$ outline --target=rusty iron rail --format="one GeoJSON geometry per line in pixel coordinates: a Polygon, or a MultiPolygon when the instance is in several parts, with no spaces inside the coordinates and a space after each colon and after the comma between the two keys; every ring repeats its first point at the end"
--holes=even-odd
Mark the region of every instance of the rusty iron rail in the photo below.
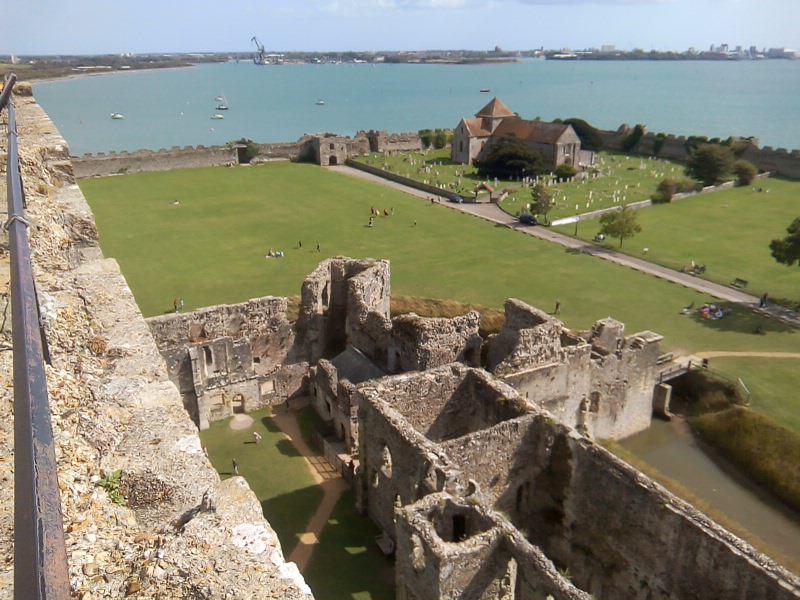
{"type": "Polygon", "coordinates": [[[8,142],[6,167],[7,174],[8,219],[5,225],[9,237],[11,286],[14,400],[15,457],[14,596],[16,600],[66,600],[70,597],[68,569],[52,427],[45,371],[39,312],[34,282],[19,160],[15,109],[11,92],[16,78],[13,74],[7,80],[0,99],[0,110],[7,109],[8,142]]]}

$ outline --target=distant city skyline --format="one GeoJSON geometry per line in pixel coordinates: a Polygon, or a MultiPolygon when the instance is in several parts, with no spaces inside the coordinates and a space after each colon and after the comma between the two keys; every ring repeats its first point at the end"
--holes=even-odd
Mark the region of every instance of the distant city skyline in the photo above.
{"type": "Polygon", "coordinates": [[[712,45],[800,48],[800,0],[259,0],[232,0],[222,3],[205,0],[123,0],[113,3],[89,0],[66,3],[60,0],[6,0],[6,10],[0,25],[0,54],[78,54],[172,52],[231,52],[252,50],[249,40],[255,34],[271,49],[286,51],[356,51],[454,49],[485,50],[499,46],[509,51],[537,48],[584,48],[611,45],[623,50],[635,48],[665,50],[707,49],[712,45]]]}

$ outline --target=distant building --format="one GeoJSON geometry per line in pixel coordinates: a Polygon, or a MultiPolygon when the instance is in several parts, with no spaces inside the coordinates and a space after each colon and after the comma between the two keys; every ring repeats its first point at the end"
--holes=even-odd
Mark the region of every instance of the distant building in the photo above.
{"type": "Polygon", "coordinates": [[[455,162],[463,164],[472,164],[475,159],[481,159],[495,143],[502,139],[515,138],[523,141],[527,146],[543,155],[548,160],[548,168],[553,169],[564,163],[578,168],[594,165],[595,156],[593,152],[582,150],[580,139],[570,125],[523,119],[511,111],[501,100],[494,98],[471,119],[462,119],[455,130],[451,150],[451,159],[455,162]]]}
{"type": "Polygon", "coordinates": [[[604,54],[608,54],[616,52],[616,48],[615,45],[611,44],[605,44],[600,47],[600,52],[604,54]]]}

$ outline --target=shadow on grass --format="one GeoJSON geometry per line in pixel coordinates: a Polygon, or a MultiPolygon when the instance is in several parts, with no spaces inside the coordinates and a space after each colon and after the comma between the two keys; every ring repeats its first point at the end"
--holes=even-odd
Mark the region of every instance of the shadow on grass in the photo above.
{"type": "MultiPolygon", "coordinates": [[[[276,532],[281,543],[284,556],[288,557],[297,544],[299,535],[303,533],[309,520],[313,515],[324,494],[323,490],[318,486],[314,485],[262,501],[261,505],[264,516],[276,532]]],[[[270,468],[266,464],[264,468],[270,468]]]]}
{"type": "Polygon", "coordinates": [[[391,600],[395,598],[393,561],[380,553],[374,538],[380,533],[379,528],[366,517],[358,513],[355,508],[355,497],[351,490],[342,495],[321,535],[317,546],[304,574],[317,600],[391,600]]]}
{"type": "Polygon", "coordinates": [[[276,449],[283,455],[289,457],[299,457],[302,455],[300,453],[288,439],[283,439],[277,441],[275,445],[276,449]]]}
{"type": "Polygon", "coordinates": [[[786,325],[775,319],[761,316],[744,307],[728,303],[716,303],[726,311],[732,311],[722,318],[716,320],[703,318],[699,308],[695,308],[690,317],[696,322],[714,330],[724,332],[749,333],[756,335],[765,335],[769,333],[780,333],[794,330],[794,328],[786,325]]]}
{"type": "Polygon", "coordinates": [[[266,416],[261,419],[262,424],[269,432],[276,433],[280,433],[281,429],[275,423],[271,416],[266,416]]]}

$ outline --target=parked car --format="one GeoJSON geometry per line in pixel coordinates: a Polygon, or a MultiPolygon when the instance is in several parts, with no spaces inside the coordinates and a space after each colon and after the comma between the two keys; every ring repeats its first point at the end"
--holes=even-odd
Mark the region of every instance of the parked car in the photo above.
{"type": "Polygon", "coordinates": [[[459,203],[459,204],[464,202],[464,198],[459,195],[455,195],[451,197],[450,196],[449,201],[453,203],[459,203]]]}
{"type": "Polygon", "coordinates": [[[538,225],[539,223],[535,216],[528,214],[523,214],[519,216],[519,222],[524,225],[538,225]]]}

